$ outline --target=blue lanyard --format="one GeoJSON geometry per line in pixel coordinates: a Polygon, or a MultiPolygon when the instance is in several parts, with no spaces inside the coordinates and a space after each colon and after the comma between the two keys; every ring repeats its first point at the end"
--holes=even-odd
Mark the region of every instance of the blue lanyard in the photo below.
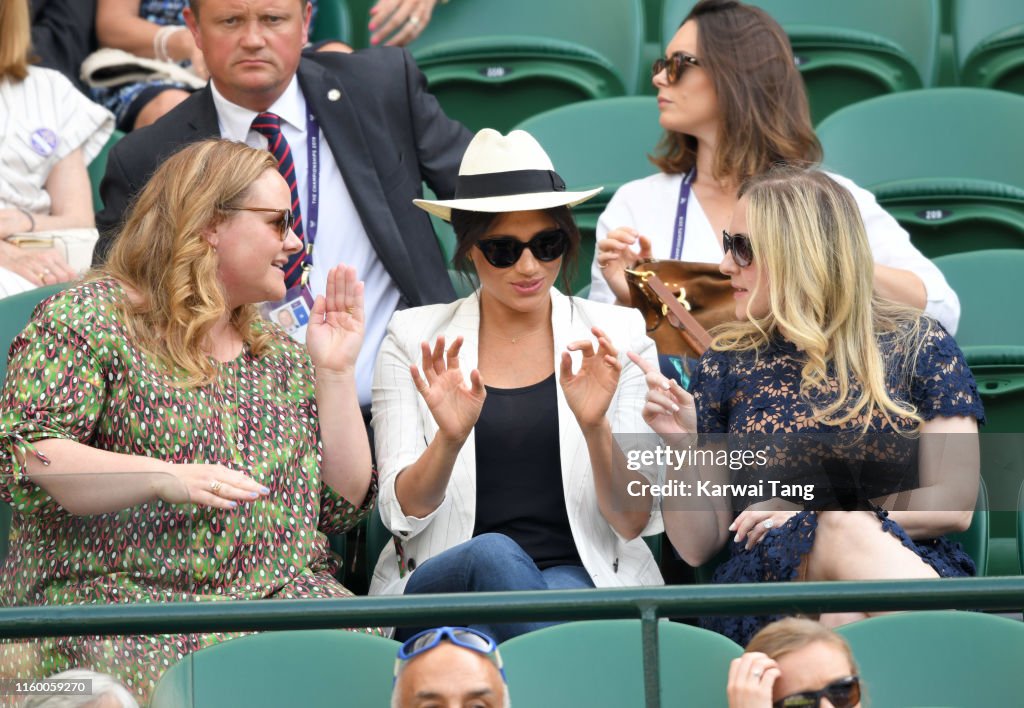
{"type": "Polygon", "coordinates": [[[307,164],[308,197],[304,215],[304,240],[306,244],[303,262],[303,269],[308,272],[313,266],[313,251],[318,225],[319,175],[319,126],[315,116],[310,110],[307,114],[307,133],[306,138],[308,159],[307,164]]]}
{"type": "Polygon", "coordinates": [[[676,226],[672,241],[671,256],[672,260],[682,260],[682,253],[685,236],[687,207],[693,181],[697,172],[694,165],[683,177],[680,186],[676,216],[676,226]]]}

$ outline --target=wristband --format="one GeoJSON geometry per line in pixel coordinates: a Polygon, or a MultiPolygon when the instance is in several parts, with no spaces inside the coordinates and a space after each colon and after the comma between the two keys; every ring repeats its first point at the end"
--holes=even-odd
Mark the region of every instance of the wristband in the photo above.
{"type": "Polygon", "coordinates": [[[161,61],[170,62],[175,62],[168,52],[168,46],[171,35],[185,28],[180,26],[170,25],[160,27],[160,28],[154,36],[153,41],[153,48],[155,58],[161,61]]]}
{"type": "Polygon", "coordinates": [[[17,207],[17,210],[29,219],[30,223],[30,226],[28,230],[29,233],[34,232],[36,228],[36,222],[33,214],[29,211],[21,207],[17,207]]]}

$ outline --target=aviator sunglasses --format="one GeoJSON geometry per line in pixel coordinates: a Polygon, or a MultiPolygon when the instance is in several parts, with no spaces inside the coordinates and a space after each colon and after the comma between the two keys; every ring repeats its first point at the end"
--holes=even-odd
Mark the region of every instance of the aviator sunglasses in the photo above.
{"type": "Polygon", "coordinates": [[[282,241],[286,240],[288,232],[292,229],[295,224],[295,217],[293,212],[288,209],[279,209],[255,207],[232,206],[224,207],[225,210],[262,212],[275,213],[280,217],[272,223],[277,227],[282,241]]]}
{"type": "Polygon", "coordinates": [[[694,56],[681,52],[676,52],[667,58],[659,57],[655,59],[652,65],[652,78],[658,74],[663,70],[666,70],[666,76],[669,84],[674,84],[680,80],[685,70],[691,66],[701,66],[701,62],[694,56]]]}
{"type": "Polygon", "coordinates": [[[446,639],[455,645],[478,653],[488,658],[499,670],[504,681],[505,677],[502,660],[495,640],[483,633],[470,628],[446,626],[423,631],[415,635],[408,640],[399,648],[395,665],[394,674],[396,680],[402,664],[421,654],[434,648],[439,645],[441,641],[446,639]]]}
{"type": "Polygon", "coordinates": [[[753,250],[750,238],[747,234],[739,233],[731,235],[725,230],[723,230],[723,249],[724,253],[728,253],[732,250],[734,262],[740,267],[747,267],[753,262],[753,250]]]}
{"type": "Polygon", "coordinates": [[[524,250],[528,248],[536,259],[543,262],[551,262],[563,256],[568,248],[568,237],[565,231],[559,228],[539,233],[527,242],[511,237],[503,237],[479,240],[475,245],[481,252],[490,265],[496,268],[508,268],[518,262],[524,250]]]}
{"type": "Polygon", "coordinates": [[[807,691],[787,696],[773,703],[773,708],[819,708],[822,697],[827,697],[830,703],[837,708],[853,708],[861,699],[859,676],[849,676],[832,682],[819,691],[807,691]]]}

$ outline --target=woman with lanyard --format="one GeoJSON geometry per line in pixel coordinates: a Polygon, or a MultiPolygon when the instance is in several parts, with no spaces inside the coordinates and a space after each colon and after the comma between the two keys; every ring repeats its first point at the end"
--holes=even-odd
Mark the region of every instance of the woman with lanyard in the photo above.
{"type": "MultiPolygon", "coordinates": [[[[723,256],[721,235],[737,202],[740,183],[778,163],[806,165],[820,162],[822,151],[811,124],[806,94],[784,30],[762,10],[733,0],[703,0],[695,5],[666,49],[666,57],[654,61],[652,81],[658,92],[659,121],[666,131],[654,160],[660,173],[625,184],[617,191],[599,220],[590,299],[629,305],[630,299],[624,271],[642,258],[664,258],[718,264],[723,256]]],[[[840,176],[830,175],[854,196],[867,230],[875,262],[874,287],[880,295],[921,309],[939,321],[951,333],[955,333],[959,315],[959,301],[939,270],[911,244],[907,232],[877,204],[872,194],[840,176]]]]}

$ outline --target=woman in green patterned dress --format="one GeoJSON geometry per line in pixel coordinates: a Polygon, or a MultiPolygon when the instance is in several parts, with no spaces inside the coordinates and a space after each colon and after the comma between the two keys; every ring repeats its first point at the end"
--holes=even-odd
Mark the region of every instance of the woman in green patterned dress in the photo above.
{"type": "MultiPolygon", "coordinates": [[[[79,604],[350,596],[334,577],[337,567],[324,535],[349,529],[370,509],[377,487],[356,394],[354,369],[364,330],[363,287],[352,268],[338,265],[329,274],[326,297],[318,297],[310,310],[306,348],[295,343],[283,330],[259,317],[255,303],[280,300],[286,296],[283,266],[303,246],[292,230],[291,194],[271,154],[237,143],[211,140],[191,145],[165,162],[138,197],[105,268],[86,281],[43,302],[12,346],[0,410],[0,498],[14,508],[10,554],[0,580],[0,597],[14,605],[79,604]]],[[[231,636],[206,634],[127,637],[64,637],[0,647],[0,673],[12,677],[44,676],[75,666],[113,673],[144,700],[164,669],[188,653],[231,636]]]]}

